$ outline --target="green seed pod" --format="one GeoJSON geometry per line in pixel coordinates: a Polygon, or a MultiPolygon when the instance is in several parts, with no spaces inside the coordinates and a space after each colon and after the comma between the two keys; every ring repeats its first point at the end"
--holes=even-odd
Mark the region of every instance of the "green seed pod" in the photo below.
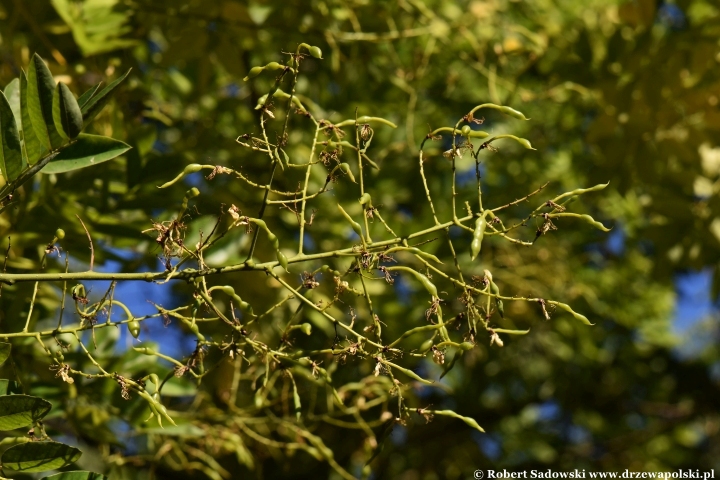
{"type": "Polygon", "coordinates": [[[181,205],[177,219],[179,222],[187,209],[189,200],[196,197],[200,195],[199,191],[195,186],[187,191],[183,199],[183,203],[181,205]]]}
{"type": "Polygon", "coordinates": [[[322,59],[322,52],[320,48],[316,46],[312,46],[308,49],[310,54],[310,55],[318,59],[322,59]]]}
{"type": "Polygon", "coordinates": [[[484,131],[478,130],[472,130],[469,135],[470,138],[485,138],[489,136],[490,136],[490,134],[484,131]]]}
{"type": "Polygon", "coordinates": [[[140,333],[140,323],[136,320],[134,319],[127,323],[127,326],[128,330],[133,337],[137,339],[140,333]]]}
{"type": "Polygon", "coordinates": [[[279,63],[277,62],[270,62],[263,68],[267,69],[274,70],[284,69],[285,67],[279,63]]]}
{"type": "Polygon", "coordinates": [[[386,270],[391,271],[404,271],[409,273],[413,275],[425,288],[433,297],[438,298],[438,292],[436,286],[430,281],[428,277],[408,267],[400,266],[393,266],[389,267],[386,267],[386,270]]]}
{"type": "Polygon", "coordinates": [[[460,344],[460,349],[464,351],[472,350],[471,349],[475,346],[473,343],[469,342],[464,342],[460,344]]]}
{"type": "Polygon", "coordinates": [[[359,199],[359,203],[364,206],[367,205],[368,208],[372,208],[372,201],[371,197],[368,193],[364,193],[359,199]]]}
{"type": "Polygon", "coordinates": [[[431,338],[422,343],[418,350],[420,352],[426,352],[430,350],[434,342],[435,341],[431,338]]]}
{"type": "Polygon", "coordinates": [[[484,215],[476,219],[475,227],[471,244],[471,259],[474,260],[480,252],[485,231],[486,230],[487,222],[484,215]]]}
{"type": "Polygon", "coordinates": [[[286,256],[279,250],[277,250],[277,259],[282,268],[288,271],[288,260],[286,256]]]}
{"type": "Polygon", "coordinates": [[[512,135],[506,134],[502,134],[494,137],[487,142],[490,143],[498,139],[502,139],[506,138],[514,140],[527,149],[536,150],[532,146],[529,140],[512,135]]]}
{"type": "Polygon", "coordinates": [[[500,294],[499,288],[493,281],[491,273],[487,270],[485,270],[485,274],[488,279],[490,287],[490,292],[496,295],[495,300],[496,306],[501,318],[504,318],[504,306],[503,301],[496,296],[500,294]]]}
{"type": "Polygon", "coordinates": [[[498,298],[496,298],[496,305],[499,313],[502,319],[503,318],[504,320],[504,305],[502,300],[498,298]]]}
{"type": "Polygon", "coordinates": [[[300,325],[300,330],[305,334],[309,336],[310,334],[311,336],[312,329],[312,325],[309,323],[304,323],[300,325]]]}
{"type": "Polygon", "coordinates": [[[472,130],[469,125],[464,125],[461,130],[462,135],[466,137],[470,136],[472,130]]]}
{"type": "Polygon", "coordinates": [[[63,229],[58,228],[55,233],[55,237],[59,240],[60,240],[64,239],[65,235],[65,233],[63,229]]]}
{"type": "Polygon", "coordinates": [[[345,218],[350,224],[355,233],[359,235],[362,240],[363,237],[362,230],[360,224],[354,221],[344,209],[338,204],[338,208],[345,218]]]}
{"type": "Polygon", "coordinates": [[[257,66],[252,68],[251,68],[247,76],[243,78],[243,81],[248,81],[248,80],[257,76],[264,70],[264,67],[261,67],[257,66]]]}
{"type": "Polygon", "coordinates": [[[349,164],[345,163],[341,163],[337,168],[339,168],[342,172],[346,174],[350,180],[354,183],[356,183],[355,177],[354,176],[350,168],[349,164]]]}
{"type": "MultiPolygon", "coordinates": [[[[147,355],[156,355],[157,353],[156,351],[148,347],[134,347],[133,349],[138,352],[147,355]]],[[[135,336],[134,334],[135,338],[138,338],[135,336]]]]}
{"type": "Polygon", "coordinates": [[[505,114],[514,118],[524,120],[528,120],[530,119],[526,118],[524,114],[510,107],[505,106],[501,106],[498,110],[505,114]]]}
{"type": "Polygon", "coordinates": [[[321,267],[321,271],[324,273],[328,273],[334,276],[340,277],[341,275],[339,271],[334,270],[328,265],[324,265],[321,267]]]}
{"type": "Polygon", "coordinates": [[[583,323],[587,325],[594,325],[583,315],[576,312],[568,305],[563,303],[557,302],[547,302],[555,305],[560,308],[568,312],[573,315],[573,317],[579,320],[583,323]]]}
{"type": "MultiPolygon", "coordinates": [[[[166,188],[172,185],[180,180],[185,176],[189,174],[197,172],[203,169],[205,166],[198,164],[194,163],[186,166],[184,170],[177,176],[172,180],[158,187],[159,188],[166,188]]],[[[207,166],[210,168],[214,168],[213,166],[207,166]]]]}

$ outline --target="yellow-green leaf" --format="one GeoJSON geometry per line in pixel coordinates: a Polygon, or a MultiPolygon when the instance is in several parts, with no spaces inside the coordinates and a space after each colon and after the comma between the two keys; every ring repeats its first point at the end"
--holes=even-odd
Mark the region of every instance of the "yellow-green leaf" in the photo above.
{"type": "Polygon", "coordinates": [[[123,142],[108,137],[86,134],[80,134],[78,138],[71,144],[65,148],[50,162],[42,169],[42,173],[63,173],[99,164],[117,157],[128,151],[131,147],[123,142]]]}
{"type": "Polygon", "coordinates": [[[55,470],[69,465],[75,462],[80,458],[82,454],[80,450],[74,447],[57,442],[29,442],[14,446],[5,451],[0,459],[4,469],[29,473],[55,470]]]}

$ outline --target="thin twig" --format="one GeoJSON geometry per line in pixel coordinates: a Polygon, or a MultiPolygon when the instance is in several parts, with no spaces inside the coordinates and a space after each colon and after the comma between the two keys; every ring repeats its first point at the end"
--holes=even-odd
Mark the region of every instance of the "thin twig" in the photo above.
{"type": "Polygon", "coordinates": [[[76,216],[82,225],[87,235],[89,241],[91,254],[89,271],[93,271],[94,259],[94,249],[93,244],[90,233],[89,232],[81,218],[76,214],[76,216]]]}

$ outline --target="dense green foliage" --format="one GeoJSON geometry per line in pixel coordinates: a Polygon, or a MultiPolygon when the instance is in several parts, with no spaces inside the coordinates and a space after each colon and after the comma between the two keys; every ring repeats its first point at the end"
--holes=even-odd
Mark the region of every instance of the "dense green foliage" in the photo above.
{"type": "MultiPolygon", "coordinates": [[[[441,380],[444,389],[420,387],[404,377],[412,407],[454,411],[479,423],[485,435],[456,419],[436,415],[430,424],[418,414],[391,432],[380,412],[370,411],[364,420],[348,415],[343,421],[368,427],[351,429],[310,417],[278,429],[274,421],[294,419],[292,376],[277,380],[277,412],[228,407],[235,364],[217,349],[209,349],[204,363],[218,366],[205,377],[196,397],[187,376],[167,382],[161,396],[178,427],[144,421],[151,411],[143,398],[122,399],[118,381],[83,379],[68,384],[35,339],[14,339],[11,359],[0,371],[0,390],[42,397],[54,405],[43,424],[50,437],[81,447],[81,468],[112,474],[111,478],[177,478],[176,468],[186,477],[251,470],[258,476],[338,475],[324,456],[308,454],[320,438],[340,467],[359,477],[366,462],[379,478],[467,478],[474,469],[487,467],[616,470],[718,468],[720,417],[716,409],[718,349],[716,320],[700,322],[695,336],[673,329],[675,274],[716,266],[720,254],[719,153],[720,17],[714,1],[699,0],[657,4],[652,0],[612,1],[350,1],[266,2],[3,0],[0,4],[0,86],[6,94],[11,80],[30,68],[36,50],[75,98],[101,81],[110,82],[133,70],[85,132],[119,139],[134,147],[116,160],[68,173],[39,174],[17,191],[0,218],[0,238],[11,238],[6,273],[63,272],[68,252],[71,272],[87,271],[91,258],[82,218],[93,239],[95,271],[164,272],[164,257],[152,223],[173,220],[190,186],[201,194],[189,200],[186,246],[211,232],[222,203],[255,218],[264,194],[225,174],[206,181],[199,173],[159,190],[189,164],[222,165],[260,183],[268,182],[270,159],[235,143],[238,135],[260,136],[257,103],[273,85],[273,71],[242,82],[253,66],[285,61],[301,42],[322,47],[324,60],[306,57],[296,88],[298,99],[316,119],[352,120],[344,140],[356,145],[354,118],[371,114],[398,124],[397,130],[375,124],[369,156],[381,167],[364,171],[373,205],[400,237],[434,225],[418,166],[418,147],[429,131],[454,124],[475,105],[490,102],[513,107],[532,119],[524,123],[487,109],[481,128],[494,135],[512,133],[529,140],[536,151],[498,141],[499,152],[482,151],[480,172],[486,209],[501,206],[551,183],[528,201],[503,211],[504,226],[522,220],[537,206],[565,191],[610,182],[606,190],[581,197],[567,207],[614,227],[609,237],[586,224],[561,218],[529,248],[486,234],[474,263],[470,261],[474,231],[448,231],[468,276],[488,270],[503,295],[554,299],[571,305],[597,325],[589,328],[558,309],[547,322],[538,304],[504,301],[504,320],[494,316],[492,326],[531,331],[524,336],[502,336],[502,349],[485,333],[441,380]],[[58,227],[67,234],[54,242],[58,227]]],[[[347,246],[352,229],[334,205],[341,203],[356,220],[368,209],[346,175],[330,191],[308,205],[306,236],[297,237],[298,215],[290,208],[269,207],[263,217],[290,259],[301,237],[311,254],[347,246]]],[[[56,328],[64,284],[20,282],[2,287],[0,334],[23,331],[33,296],[32,331],[56,328]]],[[[82,339],[102,368],[134,379],[171,372],[171,364],[137,352],[127,329],[103,328],[82,339]]],[[[403,272],[395,285],[370,291],[387,340],[426,322],[429,294],[403,272]]],[[[424,170],[438,218],[452,220],[452,165],[441,153],[453,148],[449,140],[426,143],[424,170]]],[[[279,283],[261,272],[217,275],[211,285],[229,285],[260,314],[287,296],[279,283]]],[[[193,285],[181,282],[123,288],[119,282],[114,299],[151,314],[150,298],[169,310],[192,301],[193,285]]],[[[179,318],[166,328],[156,319],[140,324],[139,339],[182,359],[192,358],[195,335],[179,318]]],[[[205,260],[210,267],[243,263],[254,238],[237,227],[219,240],[205,260]]],[[[294,162],[309,158],[314,125],[292,111],[286,155],[294,162]]],[[[292,321],[314,325],[307,344],[298,328],[291,337],[304,349],[334,349],[334,333],[305,308],[292,321]]],[[[456,160],[458,209],[465,216],[464,200],[476,203],[475,162],[468,153],[456,160]]],[[[277,341],[299,305],[295,299],[276,309],[254,333],[277,341]]],[[[372,374],[372,363],[349,358],[331,374],[337,387],[372,374]]],[[[461,290],[435,278],[446,315],[462,312],[461,290]]],[[[452,271],[453,257],[443,231],[434,242],[418,247],[437,256],[452,271]]],[[[399,362],[436,381],[444,367],[406,355],[399,362]]],[[[93,372],[95,367],[77,344],[63,356],[74,371],[93,372]]],[[[261,231],[256,256],[263,262],[276,261],[275,247],[261,231]]],[[[90,303],[102,300],[110,282],[83,282],[90,303]]],[[[372,401],[379,394],[370,383],[348,396],[353,405],[372,401]]],[[[303,175],[278,175],[278,188],[292,192],[303,187],[303,175]]],[[[276,101],[270,141],[284,129],[285,102],[276,101]]],[[[332,300],[332,274],[323,274],[314,302],[332,300]]],[[[349,299],[363,328],[373,318],[359,297],[349,299]]],[[[240,382],[238,406],[253,404],[252,379],[240,382]]],[[[531,241],[545,222],[532,220],[513,237],[531,241]]],[[[68,281],[64,323],[78,325],[68,281]]],[[[302,270],[290,265],[286,281],[300,287],[302,270]]],[[[377,216],[371,222],[374,240],[387,238],[377,216]]],[[[304,415],[313,396],[304,382],[300,386],[304,415]]],[[[359,182],[356,159],[347,150],[342,156],[359,182]]],[[[322,188],[328,171],[310,179],[312,193],[322,188]]],[[[207,336],[224,342],[226,331],[207,325],[207,336]]],[[[404,252],[397,257],[421,270],[423,263],[404,252]]],[[[77,130],[77,124],[51,122],[55,130],[77,130]]],[[[469,333],[465,324],[449,334],[461,338],[469,333]]],[[[327,369],[338,360],[329,354],[320,366],[327,369]]],[[[113,321],[127,318],[114,308],[113,321]]],[[[59,351],[51,337],[45,347],[59,351]]]]}

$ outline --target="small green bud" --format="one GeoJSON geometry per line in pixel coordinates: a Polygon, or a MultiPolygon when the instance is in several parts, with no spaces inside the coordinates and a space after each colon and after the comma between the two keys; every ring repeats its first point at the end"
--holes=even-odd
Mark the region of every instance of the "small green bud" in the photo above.
{"type": "Polygon", "coordinates": [[[65,235],[65,233],[63,229],[58,228],[55,233],[55,237],[59,240],[60,240],[64,239],[65,235]]]}
{"type": "Polygon", "coordinates": [[[312,329],[312,325],[309,323],[302,323],[300,327],[301,331],[308,336],[311,335],[312,329]]]}
{"type": "Polygon", "coordinates": [[[136,320],[134,319],[127,323],[127,326],[128,330],[133,337],[137,339],[140,333],[140,323],[136,320]]]}

